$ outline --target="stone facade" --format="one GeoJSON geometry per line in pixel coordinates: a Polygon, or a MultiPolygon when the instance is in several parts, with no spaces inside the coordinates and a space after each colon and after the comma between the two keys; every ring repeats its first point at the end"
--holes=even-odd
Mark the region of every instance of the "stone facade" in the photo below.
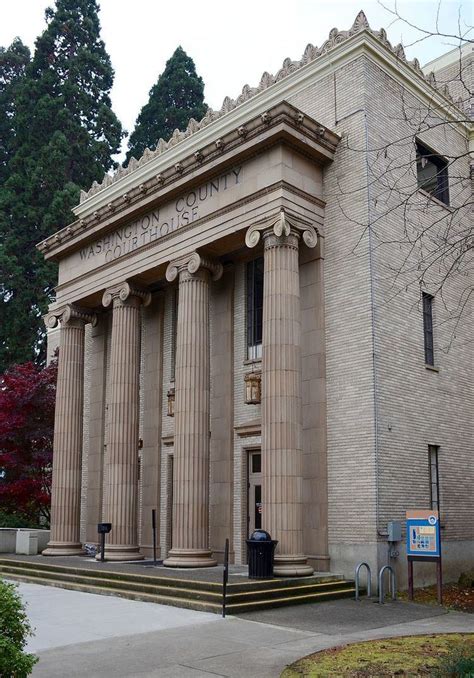
{"type": "MultiPolygon", "coordinates": [[[[426,253],[422,242],[410,247],[404,233],[411,220],[437,238],[448,220],[460,234],[468,226],[469,164],[467,153],[470,130],[464,114],[432,76],[424,76],[417,61],[407,63],[401,46],[391,47],[383,30],[372,31],[361,14],[350,31],[333,31],[321,49],[309,45],[300,62],[286,61],[276,77],[265,73],[258,88],[244,88],[242,95],[179,134],[83,195],[76,211],[78,221],[39,245],[46,257],[59,261],[59,285],[50,316],[61,321],[61,330],[51,334],[50,353],[61,336],[60,373],[85,376],[85,389],[60,390],[53,485],[53,533],[49,552],[80,549],[80,542],[96,540],[95,527],[100,520],[113,523],[106,556],[120,560],[152,555],[151,510],[156,509],[161,559],[170,567],[211,566],[222,559],[225,539],[229,537],[232,562],[245,563],[249,520],[249,453],[258,449],[262,456],[262,523],[278,541],[276,574],[306,574],[315,569],[352,575],[355,564],[364,558],[374,569],[387,562],[387,522],[404,519],[405,509],[430,507],[429,446],[437,446],[445,575],[451,577],[466,565],[474,547],[472,483],[474,479],[472,302],[457,314],[469,271],[450,276],[440,292],[438,266],[423,270],[421,285],[414,272],[426,253]],[[415,137],[441,156],[455,159],[449,167],[450,206],[446,206],[417,187],[415,137]],[[247,356],[246,265],[257,257],[264,257],[262,358],[247,356]],[[434,297],[435,366],[425,366],[420,288],[434,297]],[[83,351],[83,362],[68,357],[68,308],[75,309],[74,333],[87,331],[75,350],[83,351]],[[245,378],[261,372],[262,402],[245,402],[245,378]],[[70,477],[68,498],[60,488],[65,472],[70,477]]],[[[402,544],[393,562],[403,583],[405,568],[402,544]]],[[[420,581],[432,577],[431,568],[419,568],[420,581]]],[[[437,71],[446,75],[453,64],[442,63],[437,71]]]]}

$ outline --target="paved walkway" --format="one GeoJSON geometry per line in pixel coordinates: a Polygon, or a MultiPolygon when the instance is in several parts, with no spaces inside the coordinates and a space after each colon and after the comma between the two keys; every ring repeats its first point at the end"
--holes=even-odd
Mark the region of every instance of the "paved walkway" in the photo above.
{"type": "Polygon", "coordinates": [[[441,632],[474,632],[474,615],[447,612],[441,608],[400,602],[381,605],[367,601],[344,600],[284,608],[248,614],[243,617],[222,619],[214,615],[151,604],[22,583],[19,589],[28,604],[28,613],[37,633],[30,646],[41,658],[33,673],[33,678],[57,678],[87,676],[91,678],[209,678],[217,676],[263,678],[277,678],[286,665],[311,652],[350,642],[401,635],[441,632]]]}

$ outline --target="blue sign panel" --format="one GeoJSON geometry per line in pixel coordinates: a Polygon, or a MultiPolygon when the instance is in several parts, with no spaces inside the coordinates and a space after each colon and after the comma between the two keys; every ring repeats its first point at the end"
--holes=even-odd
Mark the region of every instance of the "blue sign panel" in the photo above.
{"type": "Polygon", "coordinates": [[[439,516],[437,511],[427,511],[415,510],[406,512],[406,534],[407,536],[406,549],[407,556],[418,556],[440,558],[441,554],[440,549],[440,533],[439,516]]]}

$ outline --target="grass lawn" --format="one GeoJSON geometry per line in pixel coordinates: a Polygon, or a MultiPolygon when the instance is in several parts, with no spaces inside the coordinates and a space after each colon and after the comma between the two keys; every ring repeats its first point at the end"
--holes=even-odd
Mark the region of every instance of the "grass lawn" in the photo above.
{"type": "Polygon", "coordinates": [[[381,678],[399,676],[426,676],[444,678],[448,676],[459,678],[474,678],[474,634],[441,634],[437,635],[411,636],[358,643],[316,653],[303,658],[286,668],[280,678],[381,678]]]}

